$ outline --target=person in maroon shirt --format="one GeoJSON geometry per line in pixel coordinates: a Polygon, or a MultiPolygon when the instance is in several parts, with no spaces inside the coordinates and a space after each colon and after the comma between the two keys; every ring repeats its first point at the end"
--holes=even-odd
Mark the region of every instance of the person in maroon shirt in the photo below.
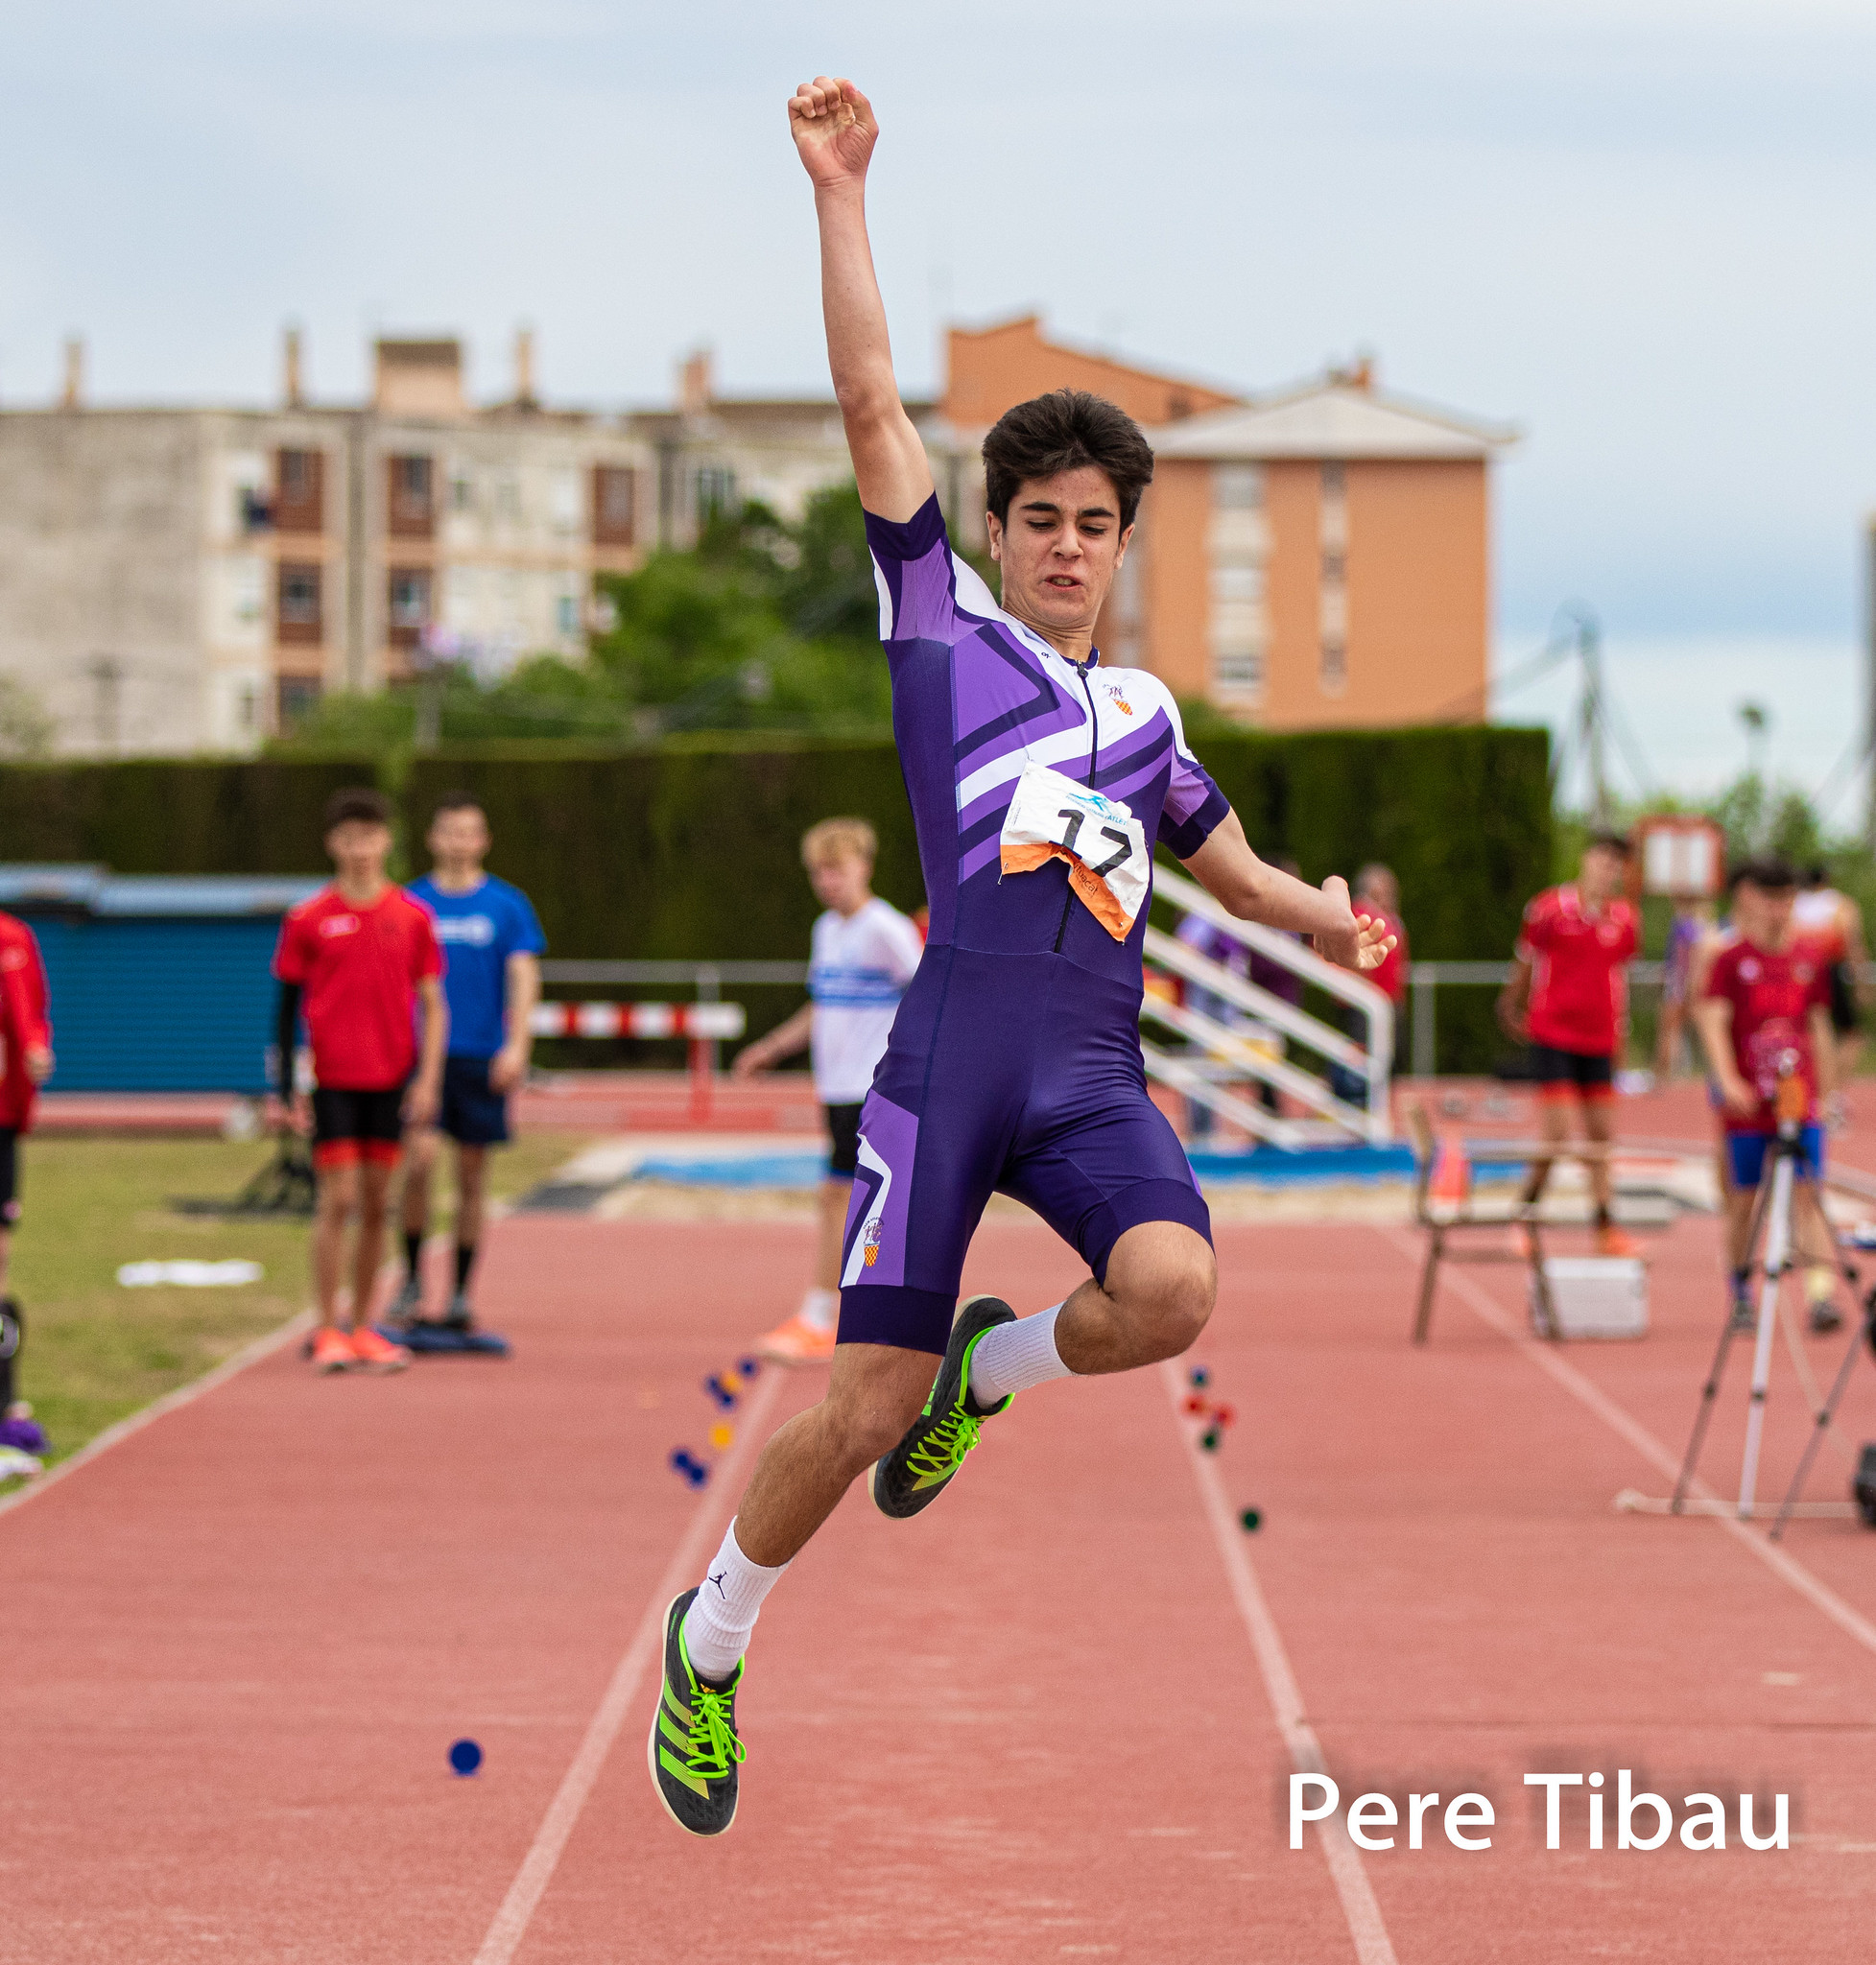
{"type": "MultiPolygon", "coordinates": [[[[1539,1095],[1544,1140],[1558,1145],[1567,1137],[1569,1101],[1580,1102],[1587,1138],[1605,1147],[1612,1143],[1614,1057],[1626,1010],[1626,968],[1639,947],[1639,922],[1634,908],[1619,895],[1628,861],[1628,842],[1617,833],[1595,835],[1581,857],[1578,881],[1541,892],[1527,906],[1512,969],[1497,1005],[1500,1024],[1515,1041],[1528,1044],[1539,1095]]],[[[1612,1175],[1606,1157],[1589,1162],[1599,1254],[1631,1255],[1632,1243],[1611,1219],[1612,1175]]],[[[1533,1163],[1521,1198],[1526,1209],[1536,1207],[1553,1164],[1547,1157],[1533,1163]]]]}
{"type": "Polygon", "coordinates": [[[1811,1319],[1814,1330],[1828,1333],[1841,1321],[1829,1298],[1836,1281],[1833,1237],[1813,1196],[1825,1164],[1820,1104],[1834,1091],[1838,1051],[1831,1013],[1834,946],[1804,935],[1793,923],[1796,875],[1781,861],[1761,859],[1736,866],[1730,877],[1732,930],[1720,939],[1707,963],[1694,1015],[1718,1095],[1730,1177],[1726,1196],[1735,1321],[1749,1327],[1749,1243],[1754,1204],[1779,1121],[1780,1090],[1796,1097],[1801,1179],[1793,1212],[1793,1232],[1810,1255],[1811,1319]]]}
{"type": "Polygon", "coordinates": [[[384,873],[392,839],[389,802],[371,789],[336,792],[325,809],[325,845],[338,872],[335,882],[286,915],[273,966],[281,986],[278,1030],[281,1089],[297,1130],[312,1132],[319,1194],[314,1250],[320,1323],[312,1354],[320,1372],[401,1369],[411,1353],[371,1330],[370,1314],[384,1244],[390,1183],[400,1154],[403,1127],[427,1125],[436,1114],[448,1022],[439,982],[443,960],[431,915],[384,873]],[[339,1327],[338,1296],[345,1269],[345,1227],[355,1212],[358,1223],[352,1253],[352,1329],[339,1327]],[[314,1090],[298,1091],[292,1076],[301,1015],[311,1040],[314,1090]]]}

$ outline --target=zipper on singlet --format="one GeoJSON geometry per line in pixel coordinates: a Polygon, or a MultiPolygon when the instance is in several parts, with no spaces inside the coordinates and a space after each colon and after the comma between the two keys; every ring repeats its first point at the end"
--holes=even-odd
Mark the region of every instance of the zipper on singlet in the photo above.
{"type": "MultiPolygon", "coordinates": [[[[1092,653],[1086,666],[1076,665],[1086,699],[1090,721],[1090,748],[1088,764],[1088,788],[1092,791],[1098,757],[1098,716],[1087,677],[1098,657],[1092,653]]],[[[1061,953],[1074,894],[1072,885],[1065,888],[1064,903],[1053,952],[1061,953]]]]}

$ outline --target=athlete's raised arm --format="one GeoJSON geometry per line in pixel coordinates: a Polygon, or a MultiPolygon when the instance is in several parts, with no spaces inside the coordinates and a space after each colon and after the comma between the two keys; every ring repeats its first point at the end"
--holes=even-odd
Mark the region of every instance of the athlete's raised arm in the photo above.
{"type": "Polygon", "coordinates": [[[1332,875],[1318,889],[1263,862],[1251,849],[1236,813],[1228,811],[1200,846],[1182,861],[1187,871],[1237,917],[1312,936],[1316,952],[1334,964],[1358,972],[1378,968],[1397,940],[1379,917],[1358,917],[1353,911],[1345,880],[1332,875]]]}
{"type": "Polygon", "coordinates": [[[892,365],[888,325],[866,228],[865,179],[879,130],[868,102],[850,81],[823,76],[799,86],[789,104],[791,133],[815,188],[819,235],[823,312],[830,367],[863,507],[878,517],[900,523],[912,519],[935,488],[924,448],[900,400],[892,365]]]}

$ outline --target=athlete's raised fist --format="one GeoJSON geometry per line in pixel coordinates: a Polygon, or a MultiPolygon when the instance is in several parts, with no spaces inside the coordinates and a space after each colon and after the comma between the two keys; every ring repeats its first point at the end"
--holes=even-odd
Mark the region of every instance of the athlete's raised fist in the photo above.
{"type": "Polygon", "coordinates": [[[801,161],[818,189],[863,182],[879,129],[867,100],[850,81],[823,76],[800,85],[788,104],[791,129],[801,161]]]}

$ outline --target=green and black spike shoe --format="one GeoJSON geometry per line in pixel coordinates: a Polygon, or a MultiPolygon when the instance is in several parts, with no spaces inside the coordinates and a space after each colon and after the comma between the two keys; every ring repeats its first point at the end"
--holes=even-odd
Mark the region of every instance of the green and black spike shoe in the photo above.
{"type": "Polygon", "coordinates": [[[739,1765],[746,1752],[735,1731],[735,1694],[745,1668],[740,1660],[728,1683],[720,1685],[699,1678],[690,1664],[681,1636],[683,1620],[697,1593],[693,1587],[674,1598],[666,1614],[662,1691],[648,1742],[648,1766],[663,1808],[678,1826],[696,1836],[721,1835],[732,1826],[737,1805],[739,1765]]]}
{"type": "Polygon", "coordinates": [[[971,1356],[978,1341],[989,1330],[1015,1320],[1015,1312],[999,1298],[980,1296],[965,1300],[958,1313],[936,1381],[920,1416],[895,1448],[874,1464],[870,1487],[877,1506],[891,1519],[907,1519],[929,1505],[956,1475],[968,1452],[979,1443],[981,1421],[1006,1409],[1009,1397],[986,1410],[976,1404],[968,1391],[971,1356]]]}

